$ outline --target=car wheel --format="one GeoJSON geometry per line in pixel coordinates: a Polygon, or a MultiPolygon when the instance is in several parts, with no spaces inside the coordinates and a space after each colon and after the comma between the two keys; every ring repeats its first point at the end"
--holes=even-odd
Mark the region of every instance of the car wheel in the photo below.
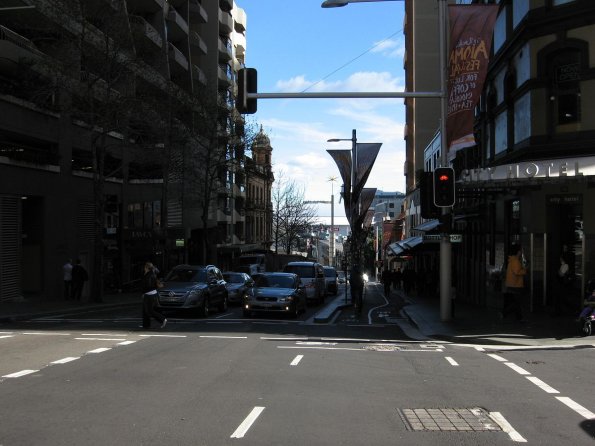
{"type": "Polygon", "coordinates": [[[210,310],[209,303],[209,299],[206,295],[203,301],[203,304],[200,311],[202,317],[208,317],[210,310]]]}
{"type": "Polygon", "coordinates": [[[219,307],[220,312],[224,312],[228,310],[228,296],[226,295],[224,295],[223,299],[219,307]]]}

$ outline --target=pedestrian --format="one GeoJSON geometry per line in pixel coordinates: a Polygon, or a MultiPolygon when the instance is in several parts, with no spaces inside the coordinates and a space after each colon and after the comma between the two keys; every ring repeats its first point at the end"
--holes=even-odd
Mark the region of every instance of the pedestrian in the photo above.
{"type": "Polygon", "coordinates": [[[401,284],[403,276],[402,272],[400,267],[397,267],[397,270],[392,272],[392,276],[393,286],[394,290],[401,289],[401,284]]]}
{"type": "Polygon", "coordinates": [[[63,266],[64,293],[64,299],[69,300],[72,296],[72,269],[73,271],[72,259],[68,259],[63,266]]]}
{"type": "Polygon", "coordinates": [[[506,318],[510,314],[514,314],[517,321],[523,322],[522,301],[524,286],[524,277],[528,270],[523,266],[522,255],[522,250],[519,244],[513,244],[510,249],[508,259],[506,271],[505,282],[504,300],[503,307],[501,314],[502,318],[506,318]]]}
{"type": "Polygon", "coordinates": [[[151,318],[156,319],[160,324],[160,328],[165,328],[167,321],[164,315],[157,311],[156,307],[158,295],[158,281],[154,266],[151,262],[146,262],[144,266],[144,273],[141,282],[141,289],[143,293],[142,311],[143,321],[143,328],[151,328],[151,318]]]}
{"type": "Polygon", "coordinates": [[[566,302],[568,295],[572,293],[573,274],[570,265],[567,260],[567,255],[563,253],[559,257],[560,265],[557,272],[557,286],[554,297],[554,315],[558,316],[562,314],[562,304],[566,302]]]}
{"type": "Polygon", "coordinates": [[[81,300],[83,290],[85,282],[88,281],[88,274],[86,270],[82,265],[80,259],[76,259],[76,263],[73,267],[72,272],[72,299],[79,301],[81,300]]]}
{"type": "Polygon", "coordinates": [[[382,280],[384,287],[384,291],[385,297],[389,298],[392,280],[391,273],[391,271],[387,269],[382,272],[382,280]]]}

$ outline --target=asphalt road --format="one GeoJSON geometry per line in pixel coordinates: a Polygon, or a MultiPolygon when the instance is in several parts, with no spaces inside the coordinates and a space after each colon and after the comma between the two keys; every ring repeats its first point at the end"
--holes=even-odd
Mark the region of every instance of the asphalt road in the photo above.
{"type": "Polygon", "coordinates": [[[165,330],[140,330],[137,309],[43,318],[17,324],[0,325],[0,445],[349,445],[502,445],[525,441],[534,444],[592,444],[595,428],[595,395],[589,391],[594,349],[539,350],[535,349],[488,350],[476,346],[417,340],[400,329],[406,321],[388,318],[395,323],[370,323],[366,315],[356,317],[347,311],[327,325],[309,323],[317,308],[312,308],[298,320],[265,317],[246,320],[239,317],[239,308],[204,319],[173,318],[165,330]]]}

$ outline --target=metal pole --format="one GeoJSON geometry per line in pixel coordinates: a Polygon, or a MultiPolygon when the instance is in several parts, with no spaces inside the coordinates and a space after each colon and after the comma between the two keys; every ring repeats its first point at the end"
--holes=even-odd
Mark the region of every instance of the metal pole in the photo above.
{"type": "MultiPolygon", "coordinates": [[[[448,103],[447,69],[448,58],[447,49],[447,0],[439,0],[440,42],[440,53],[441,87],[442,93],[440,101],[441,103],[441,165],[444,167],[448,166],[446,124],[447,110],[448,103]]],[[[451,248],[449,229],[449,232],[443,231],[440,244],[440,313],[442,321],[449,321],[452,317],[451,286],[451,271],[452,267],[451,248]]],[[[450,208],[442,208],[442,215],[447,216],[450,212],[450,208]]]]}
{"type": "Polygon", "coordinates": [[[334,220],[334,189],[332,181],[331,183],[332,190],[331,199],[331,229],[330,233],[329,252],[329,266],[334,266],[335,241],[334,220]]]}

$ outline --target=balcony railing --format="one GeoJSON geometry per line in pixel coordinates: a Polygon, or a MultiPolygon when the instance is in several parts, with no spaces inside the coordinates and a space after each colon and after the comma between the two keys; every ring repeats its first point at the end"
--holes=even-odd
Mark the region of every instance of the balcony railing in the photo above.
{"type": "Polygon", "coordinates": [[[223,33],[228,34],[232,32],[233,30],[233,19],[230,13],[225,11],[219,10],[219,31],[223,33]]]}
{"type": "Polygon", "coordinates": [[[203,38],[195,31],[190,31],[189,38],[191,54],[194,57],[198,57],[203,56],[207,54],[207,46],[203,38]]]}
{"type": "Polygon", "coordinates": [[[232,51],[230,45],[227,44],[223,39],[219,39],[218,42],[218,49],[219,61],[226,63],[230,61],[232,58],[232,51]]]}
{"type": "Polygon", "coordinates": [[[60,159],[60,155],[51,151],[40,149],[5,141],[0,141],[0,157],[4,157],[16,161],[28,162],[29,163],[41,165],[59,165],[60,159]]]}
{"type": "Polygon", "coordinates": [[[203,23],[203,24],[208,22],[208,15],[206,11],[200,3],[196,0],[189,0],[189,10],[192,20],[198,23],[203,23]]]}
{"type": "Polygon", "coordinates": [[[170,61],[175,62],[171,65],[173,69],[188,71],[189,67],[189,63],[188,60],[180,50],[176,46],[171,43],[168,43],[168,50],[169,48],[168,56],[170,61]]]}
{"type": "Polygon", "coordinates": [[[151,42],[155,44],[158,48],[162,48],[163,44],[163,40],[159,33],[151,24],[146,21],[143,17],[135,15],[129,15],[129,20],[132,26],[139,31],[141,35],[143,35],[151,42]]]}
{"type": "Polygon", "coordinates": [[[165,0],[127,0],[127,7],[128,11],[154,13],[163,10],[165,0]]]}
{"type": "Polygon", "coordinates": [[[167,15],[168,35],[168,40],[175,42],[180,41],[188,38],[189,29],[188,25],[186,21],[171,5],[169,11],[167,15]]]}

